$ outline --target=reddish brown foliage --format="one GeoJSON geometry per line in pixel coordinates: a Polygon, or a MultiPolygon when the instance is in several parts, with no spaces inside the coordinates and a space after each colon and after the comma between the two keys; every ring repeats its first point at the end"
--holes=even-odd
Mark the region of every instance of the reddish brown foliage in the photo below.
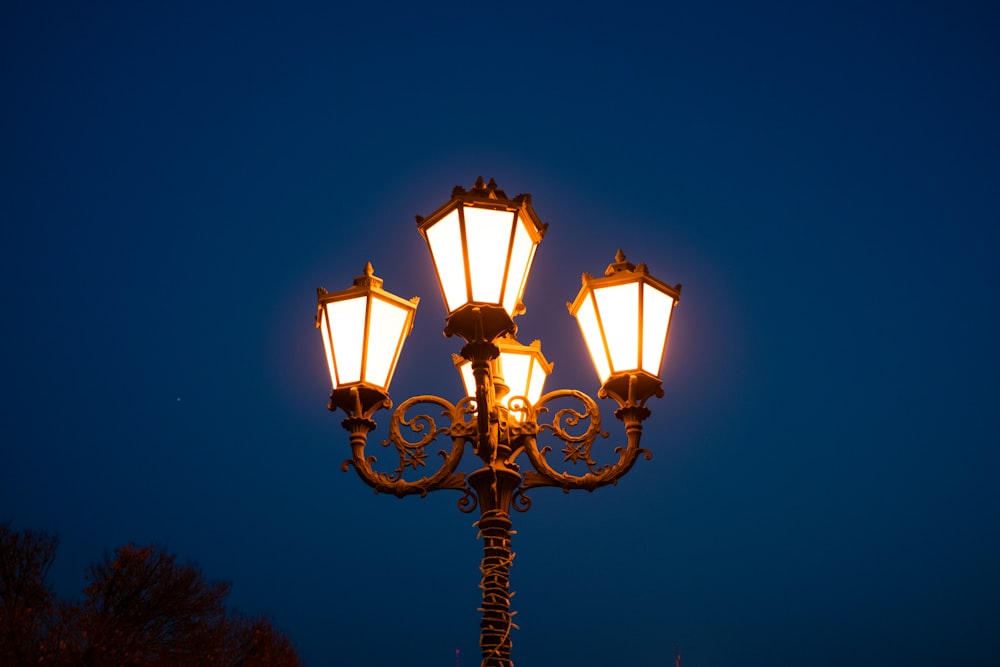
{"type": "Polygon", "coordinates": [[[57,543],[56,538],[31,531],[13,532],[7,524],[0,524],[0,665],[35,664],[39,662],[45,637],[50,633],[55,613],[55,597],[45,583],[45,577],[54,559],[57,543]]]}
{"type": "Polygon", "coordinates": [[[176,556],[154,546],[125,545],[89,568],[84,603],[75,606],[57,601],[44,582],[45,574],[55,555],[56,539],[30,532],[16,533],[0,523],[0,664],[8,666],[45,664],[93,667],[182,667],[193,666],[248,667],[297,667],[302,664],[291,642],[265,618],[253,619],[227,613],[224,603],[231,585],[207,581],[194,564],[178,564],[176,556]]]}

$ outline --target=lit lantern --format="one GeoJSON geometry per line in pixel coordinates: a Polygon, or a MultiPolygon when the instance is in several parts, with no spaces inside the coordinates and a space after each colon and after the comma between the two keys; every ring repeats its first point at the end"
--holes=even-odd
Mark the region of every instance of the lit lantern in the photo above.
{"type": "Polygon", "coordinates": [[[522,298],[536,249],[546,230],[531,206],[530,195],[523,194],[509,200],[492,179],[486,185],[480,177],[470,192],[457,185],[450,201],[426,218],[417,216],[418,230],[427,242],[449,315],[445,331],[447,335],[458,334],[470,342],[481,334],[488,341],[505,333],[515,333],[513,317],[523,312],[522,298]]]}
{"type": "Polygon", "coordinates": [[[380,396],[387,398],[389,385],[405,339],[410,332],[419,298],[415,297],[407,301],[382,289],[383,280],[373,275],[372,265],[368,262],[362,276],[355,279],[352,287],[340,292],[329,293],[323,288],[318,288],[318,311],[315,324],[321,331],[334,394],[343,394],[339,400],[348,401],[345,391],[355,388],[362,391],[362,400],[366,408],[380,396]]]}
{"type": "MultiPolygon", "coordinates": [[[[525,398],[532,406],[541,397],[546,379],[553,369],[553,364],[547,361],[541,351],[541,343],[537,339],[529,345],[523,345],[510,336],[505,336],[494,341],[499,350],[499,357],[490,364],[499,402],[509,410],[510,418],[515,422],[520,421],[520,414],[525,398]]],[[[460,372],[467,396],[476,398],[476,385],[470,361],[458,355],[453,355],[455,364],[460,372]]]]}
{"type": "Polygon", "coordinates": [[[643,263],[637,266],[625,261],[625,255],[619,249],[615,263],[610,265],[603,277],[596,278],[587,273],[583,275],[583,285],[574,302],[567,305],[571,314],[576,317],[604,388],[623,397],[628,393],[629,376],[643,400],[654,394],[661,393],[659,374],[664,356],[672,311],[679,300],[681,285],[669,286],[652,277],[643,263]]]}

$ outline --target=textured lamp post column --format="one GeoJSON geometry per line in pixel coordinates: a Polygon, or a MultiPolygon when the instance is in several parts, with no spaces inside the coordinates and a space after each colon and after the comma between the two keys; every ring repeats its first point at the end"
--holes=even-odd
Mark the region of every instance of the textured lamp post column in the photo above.
{"type": "Polygon", "coordinates": [[[320,288],[316,324],[321,330],[333,388],[328,409],[347,413],[342,425],[350,434],[351,457],[341,468],[353,467],[362,480],[377,491],[403,497],[449,488],[462,493],[458,506],[464,512],[481,511],[477,526],[483,539],[481,648],[484,667],[511,667],[511,633],[510,586],[512,510],[525,511],[532,505],[526,491],[538,487],[593,490],[617,482],[647,450],[639,446],[649,398],[663,395],[659,376],[673,309],[679,299],[680,285],[669,286],[651,277],[645,266],[628,263],[620,251],[601,279],[584,273],[582,290],[568,309],[578,320],[602,384],[597,396],[617,402],[616,418],[623,422],[626,442],[612,451],[619,459],[611,464],[596,464],[590,453],[597,437],[605,437],[597,404],[589,395],[573,389],[541,393],[551,369],[537,340],[526,346],[517,341],[514,317],[523,312],[522,298],[536,249],[546,229],[533,210],[529,194],[509,199],[494,183],[479,179],[471,191],[456,186],[450,201],[426,218],[417,217],[418,229],[427,242],[448,313],[444,334],[460,336],[466,342],[454,359],[467,393],[454,404],[443,398],[428,395],[409,398],[392,411],[386,445],[394,445],[400,462],[392,472],[378,472],[365,452],[368,434],[378,427],[372,416],[378,409],[392,409],[388,388],[419,299],[404,300],[383,290],[369,263],[351,288],[334,294],[320,288]],[[437,471],[415,480],[404,479],[405,469],[426,467],[427,448],[440,437],[452,440],[437,471]],[[585,466],[583,474],[558,470],[547,460],[552,447],[537,442],[542,436],[562,442],[563,463],[585,466]],[[469,449],[482,465],[467,474],[457,469],[469,449]],[[417,405],[430,406],[427,413],[409,415],[417,405]],[[530,466],[523,474],[516,460],[523,457],[530,466]],[[572,402],[576,407],[552,407],[572,402]]]}
{"type": "Polygon", "coordinates": [[[484,543],[484,554],[481,564],[482,612],[481,631],[482,665],[503,666],[511,665],[510,654],[512,642],[510,634],[512,626],[510,607],[509,573],[512,560],[511,541],[512,522],[510,516],[510,509],[513,496],[522,481],[521,476],[516,470],[502,466],[493,468],[484,468],[471,473],[468,479],[478,498],[481,516],[477,526],[484,543]]]}

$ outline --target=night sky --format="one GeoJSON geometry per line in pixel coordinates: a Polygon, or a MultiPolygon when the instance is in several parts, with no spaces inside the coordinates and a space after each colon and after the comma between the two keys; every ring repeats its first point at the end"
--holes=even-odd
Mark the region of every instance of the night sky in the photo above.
{"type": "MultiPolygon", "coordinates": [[[[491,177],[511,196],[526,191],[549,231],[539,248],[518,321],[521,341],[539,338],[555,370],[546,387],[598,390],[598,380],[566,302],[576,297],[582,272],[602,273],[619,248],[666,283],[684,283],[662,374],[666,396],[653,401],[642,444],[653,452],[616,486],[589,493],[536,489],[531,511],[514,516],[515,664],[653,667],[672,664],[676,646],[686,666],[1000,665],[1000,308],[1000,10],[986,2],[830,2],[680,4],[316,3],[5,2],[0,10],[0,379],[0,520],[56,534],[61,544],[50,582],[67,598],[80,599],[85,565],[123,542],[156,543],[199,564],[208,578],[233,581],[232,605],[250,614],[268,614],[313,666],[433,666],[478,665],[480,539],[452,490],[402,500],[377,494],[339,464],[350,455],[341,414],[328,413],[329,378],[315,325],[315,288],[346,289],[369,260],[391,293],[422,298],[390,392],[396,404],[414,394],[462,395],[450,356],[462,343],[442,336],[445,312],[429,256],[413,220],[447,202],[452,187],[491,177]]],[[[384,411],[370,449],[391,470],[384,411]]],[[[606,404],[607,451],[625,439],[606,404]]]]}

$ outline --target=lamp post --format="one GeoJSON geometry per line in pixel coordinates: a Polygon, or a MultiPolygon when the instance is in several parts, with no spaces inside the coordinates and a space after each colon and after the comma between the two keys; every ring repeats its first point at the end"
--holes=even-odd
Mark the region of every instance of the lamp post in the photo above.
{"type": "Polygon", "coordinates": [[[652,277],[644,265],[630,264],[620,250],[602,278],[584,274],[580,293],[568,308],[578,321],[602,384],[597,397],[612,399],[619,406],[614,414],[624,424],[626,444],[613,449],[619,460],[602,466],[590,454],[597,436],[605,437],[597,404],[588,394],[575,390],[541,391],[552,366],[542,354],[539,340],[525,346],[517,341],[514,317],[523,312],[522,298],[536,248],[547,228],[534,212],[529,194],[509,199],[492,180],[487,184],[480,178],[469,192],[457,186],[448,202],[426,218],[417,216],[418,230],[427,242],[448,312],[444,334],[459,336],[466,342],[454,359],[468,394],[455,404],[436,396],[415,396],[404,401],[391,413],[388,439],[382,444],[394,446],[400,462],[392,472],[377,472],[365,450],[368,434],[377,427],[372,415],[381,408],[393,409],[387,390],[404,341],[411,329],[418,299],[404,300],[385,291],[369,263],[351,288],[334,294],[319,288],[316,324],[321,330],[333,387],[328,408],[346,412],[342,425],[350,434],[351,456],[341,468],[353,467],[362,480],[377,491],[401,497],[449,488],[463,493],[457,505],[464,512],[480,511],[478,527],[483,538],[481,647],[484,667],[511,667],[511,627],[509,576],[511,561],[511,511],[526,511],[532,504],[525,492],[538,486],[589,490],[617,482],[647,450],[640,447],[642,423],[650,415],[646,400],[663,395],[659,376],[673,310],[679,298],[680,285],[670,286],[652,277]],[[452,443],[435,473],[413,480],[404,479],[404,470],[426,467],[427,449],[440,436],[452,443]],[[563,462],[586,466],[583,475],[559,470],[548,461],[552,446],[538,444],[544,438],[562,442],[563,462]],[[467,475],[457,469],[469,449],[483,464],[467,475]],[[429,412],[408,416],[418,405],[426,405],[429,412]],[[554,409],[569,400],[575,407],[554,409]]]}

